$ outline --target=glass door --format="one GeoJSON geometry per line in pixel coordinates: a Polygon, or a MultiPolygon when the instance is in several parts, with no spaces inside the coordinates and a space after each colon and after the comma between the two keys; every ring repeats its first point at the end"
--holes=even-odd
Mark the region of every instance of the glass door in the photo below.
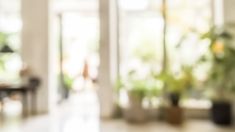
{"type": "Polygon", "coordinates": [[[95,87],[97,79],[98,74],[99,58],[98,47],[99,49],[99,27],[98,4],[98,0],[80,0],[76,1],[72,0],[68,1],[59,0],[55,3],[57,19],[59,24],[60,31],[58,47],[59,51],[58,56],[59,60],[58,61],[58,75],[60,79],[61,84],[63,88],[61,89],[62,93],[68,94],[68,92],[75,91],[81,91],[85,89],[85,87],[95,87]],[[85,86],[89,79],[89,86],[85,86]]]}

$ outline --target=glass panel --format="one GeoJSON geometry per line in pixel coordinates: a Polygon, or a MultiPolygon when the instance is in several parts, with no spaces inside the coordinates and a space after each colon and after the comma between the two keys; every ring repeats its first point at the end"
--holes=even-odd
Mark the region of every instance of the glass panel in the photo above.
{"type": "Polygon", "coordinates": [[[120,12],[120,66],[121,76],[124,77],[130,71],[135,69],[141,73],[140,77],[144,77],[150,70],[153,70],[152,67],[154,64],[155,66],[154,70],[159,70],[161,65],[162,55],[162,39],[163,21],[160,11],[153,10],[149,7],[150,1],[142,0],[137,1],[139,7],[132,7],[136,1],[129,0],[125,1],[123,0],[119,0],[120,12]],[[142,63],[142,61],[148,61],[148,63],[142,63]]]}
{"type": "Polygon", "coordinates": [[[167,39],[170,63],[172,72],[177,74],[182,72],[183,68],[190,68],[193,76],[197,83],[195,84],[194,88],[187,91],[191,94],[186,94],[191,98],[204,98],[200,91],[202,91],[205,86],[201,86],[202,82],[207,78],[208,72],[210,65],[210,63],[198,64],[199,59],[206,53],[209,45],[209,41],[200,41],[201,34],[205,33],[211,28],[212,20],[211,0],[200,0],[196,1],[188,0],[169,0],[168,21],[168,30],[167,39]]]}
{"type": "MultiPolygon", "coordinates": [[[[137,76],[134,76],[135,79],[143,79],[148,80],[152,73],[158,74],[162,69],[163,47],[163,31],[164,21],[162,15],[163,6],[162,5],[162,0],[118,0],[120,20],[119,22],[120,30],[120,77],[125,80],[130,77],[130,73],[136,72],[137,76]]],[[[167,6],[166,10],[167,16],[167,29],[166,40],[170,70],[174,73],[180,72],[183,66],[188,66],[190,67],[195,64],[202,54],[206,52],[208,46],[208,42],[199,42],[201,32],[202,33],[208,31],[211,25],[211,0],[167,0],[167,6]]],[[[207,66],[198,66],[193,72],[199,81],[204,79],[207,73],[207,66]]]]}
{"type": "Polygon", "coordinates": [[[78,13],[65,13],[63,16],[63,20],[64,34],[63,32],[64,40],[64,73],[70,77],[71,78],[76,79],[73,81],[76,81],[83,73],[85,62],[87,62],[89,66],[89,71],[90,77],[95,79],[97,76],[98,64],[99,60],[98,53],[98,34],[99,36],[98,27],[98,20],[95,13],[91,13],[82,12],[78,13]]]}
{"type": "MultiPolygon", "coordinates": [[[[63,0],[57,0],[54,7],[56,12],[58,12],[62,17],[61,21],[63,30],[62,35],[63,43],[62,41],[63,51],[63,58],[62,62],[64,78],[65,83],[66,87],[75,90],[80,90],[84,88],[84,78],[88,77],[91,81],[96,81],[98,73],[99,59],[98,49],[99,45],[99,27],[98,4],[98,0],[71,0],[67,1],[63,0]]],[[[58,70],[58,76],[60,71],[58,70]]]]}
{"type": "Polygon", "coordinates": [[[193,2],[191,1],[193,0],[169,0],[168,23],[168,33],[167,40],[169,47],[169,53],[171,53],[171,62],[174,64],[178,63],[190,65],[194,64],[196,60],[198,60],[199,57],[202,53],[206,47],[202,44],[198,44],[198,39],[199,41],[198,35],[205,32],[209,30],[211,22],[211,15],[210,0],[200,0],[193,2]],[[176,50],[177,44],[181,46],[179,50],[176,50]]]}
{"type": "Polygon", "coordinates": [[[11,47],[14,51],[14,53],[0,53],[0,82],[4,82],[4,83],[8,82],[13,83],[11,82],[16,82],[20,79],[18,74],[20,70],[21,66],[21,61],[19,53],[20,49],[20,33],[22,25],[21,21],[20,10],[20,0],[0,0],[0,34],[1,38],[0,47],[2,48],[4,44],[6,44],[11,47]]]}

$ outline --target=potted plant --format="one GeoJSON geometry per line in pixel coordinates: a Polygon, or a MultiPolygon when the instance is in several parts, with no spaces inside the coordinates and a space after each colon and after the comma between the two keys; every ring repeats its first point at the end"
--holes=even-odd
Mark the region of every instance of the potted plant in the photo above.
{"type": "Polygon", "coordinates": [[[186,92],[186,90],[193,86],[194,78],[192,74],[192,67],[182,67],[182,71],[180,73],[176,74],[169,73],[165,75],[162,77],[165,82],[166,88],[168,95],[168,100],[169,104],[166,110],[165,116],[167,121],[172,124],[181,124],[183,121],[183,110],[180,105],[180,100],[182,99],[182,95],[186,92]]]}
{"type": "Polygon", "coordinates": [[[123,110],[123,115],[125,119],[129,122],[133,123],[137,123],[141,122],[142,123],[148,121],[148,115],[149,117],[147,110],[143,105],[144,98],[145,99],[149,99],[152,97],[157,96],[157,95],[161,89],[161,87],[158,83],[152,76],[148,76],[145,78],[140,78],[137,76],[135,71],[130,71],[127,80],[117,82],[120,87],[121,85],[121,89],[119,87],[119,90],[124,90],[126,92],[128,99],[128,104],[126,107],[122,108],[123,110]]]}
{"type": "Polygon", "coordinates": [[[131,80],[128,85],[125,86],[128,97],[128,106],[125,110],[124,108],[124,117],[127,121],[132,122],[146,122],[147,118],[147,116],[145,110],[142,105],[144,97],[146,96],[146,89],[144,80],[131,80]]]}
{"type": "Polygon", "coordinates": [[[232,35],[224,28],[213,27],[208,33],[204,34],[202,38],[205,39],[209,39],[210,41],[209,52],[210,50],[210,56],[209,58],[212,64],[209,75],[208,82],[209,86],[213,88],[212,95],[212,101],[211,116],[214,123],[221,125],[230,125],[232,122],[232,108],[231,99],[232,95],[231,95],[235,90],[235,44],[234,46],[232,35]]]}

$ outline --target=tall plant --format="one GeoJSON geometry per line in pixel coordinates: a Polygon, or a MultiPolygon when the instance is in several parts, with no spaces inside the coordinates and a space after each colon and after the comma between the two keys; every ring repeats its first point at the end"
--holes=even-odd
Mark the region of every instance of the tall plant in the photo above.
{"type": "Polygon", "coordinates": [[[164,24],[163,29],[163,38],[162,43],[163,41],[162,45],[163,43],[163,57],[162,68],[162,72],[163,74],[167,72],[168,68],[168,60],[167,45],[167,31],[168,27],[167,22],[167,0],[162,0],[162,15],[164,24]]]}
{"type": "MultiPolygon", "coordinates": [[[[163,92],[162,92],[164,100],[168,99],[167,98],[167,91],[166,80],[165,80],[167,75],[170,73],[168,73],[169,65],[168,67],[169,63],[168,60],[167,43],[167,31],[168,27],[167,22],[167,0],[162,0],[162,12],[161,10],[163,21],[163,31],[162,44],[163,50],[162,48],[163,52],[162,65],[161,74],[160,72],[160,77],[163,81],[163,92]]],[[[163,102],[163,106],[165,103],[166,102],[163,102]]],[[[159,78],[159,76],[156,77],[159,78]]]]}
{"type": "Polygon", "coordinates": [[[227,98],[228,97],[226,93],[230,93],[235,90],[235,68],[234,70],[235,64],[235,49],[234,40],[231,33],[224,27],[219,28],[217,27],[212,27],[210,31],[202,35],[202,39],[209,39],[210,41],[210,45],[209,50],[211,54],[210,58],[209,58],[212,64],[209,76],[209,82],[210,86],[214,87],[214,91],[216,99],[223,100],[227,98]]]}

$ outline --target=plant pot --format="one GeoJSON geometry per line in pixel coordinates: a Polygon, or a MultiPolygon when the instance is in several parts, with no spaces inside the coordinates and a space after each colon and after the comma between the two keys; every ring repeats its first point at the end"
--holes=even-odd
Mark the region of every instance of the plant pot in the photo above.
{"type": "Polygon", "coordinates": [[[126,121],[130,123],[145,123],[147,122],[147,118],[146,111],[142,108],[138,108],[138,109],[131,107],[123,110],[123,115],[126,121]]]}
{"type": "Polygon", "coordinates": [[[213,102],[211,110],[211,116],[214,123],[220,125],[231,125],[232,123],[232,115],[233,117],[232,110],[232,105],[228,102],[224,102],[220,101],[222,102],[213,102]]]}
{"type": "Polygon", "coordinates": [[[172,106],[179,106],[180,96],[180,94],[179,93],[175,93],[173,92],[169,94],[169,99],[172,106]]]}
{"type": "Polygon", "coordinates": [[[179,125],[183,123],[183,109],[180,107],[176,106],[172,106],[168,108],[167,107],[165,116],[167,121],[168,122],[171,124],[175,125],[179,125]]]}
{"type": "Polygon", "coordinates": [[[142,98],[129,93],[128,92],[129,103],[129,107],[124,109],[123,110],[123,115],[126,120],[131,123],[143,123],[147,121],[147,115],[145,110],[142,106],[142,98]]]}
{"type": "Polygon", "coordinates": [[[233,116],[233,122],[235,119],[235,99],[233,99],[233,105],[232,103],[233,108],[232,112],[233,116]]]}

